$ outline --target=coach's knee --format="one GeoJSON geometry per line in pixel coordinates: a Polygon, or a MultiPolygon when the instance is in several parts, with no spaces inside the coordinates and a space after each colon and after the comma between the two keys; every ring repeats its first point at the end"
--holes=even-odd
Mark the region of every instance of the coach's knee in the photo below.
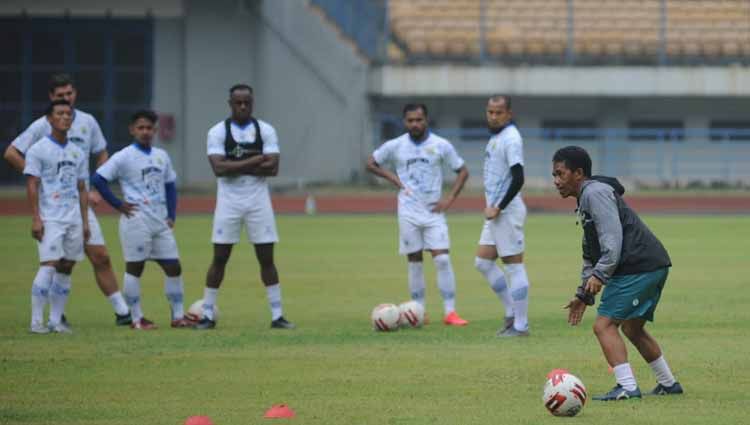
{"type": "Polygon", "coordinates": [[[642,325],[626,321],[622,324],[621,328],[623,332],[628,339],[632,341],[638,340],[643,334],[643,329],[642,325]]]}

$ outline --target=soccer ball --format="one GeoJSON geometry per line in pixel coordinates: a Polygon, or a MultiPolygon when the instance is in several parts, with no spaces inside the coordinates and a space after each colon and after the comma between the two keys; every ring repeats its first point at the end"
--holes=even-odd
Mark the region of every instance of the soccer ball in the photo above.
{"type": "Polygon", "coordinates": [[[374,329],[378,331],[394,331],[398,330],[400,323],[400,312],[399,307],[394,304],[384,303],[386,304],[380,304],[374,308],[371,315],[371,319],[374,329]]]}
{"type": "MultiPolygon", "coordinates": [[[[204,299],[199,299],[192,304],[185,315],[189,320],[196,321],[200,321],[203,316],[203,307],[204,299]]],[[[219,317],[219,310],[217,305],[214,305],[214,321],[217,321],[219,317]]]]}
{"type": "Polygon", "coordinates": [[[573,375],[560,370],[551,372],[549,378],[544,387],[543,398],[544,405],[550,412],[553,416],[576,416],[583,408],[587,399],[587,393],[584,385],[580,379],[573,375]]]}
{"type": "Polygon", "coordinates": [[[403,327],[412,327],[416,328],[421,327],[424,323],[425,309],[419,302],[411,300],[403,303],[399,305],[400,315],[400,322],[403,327]]]}

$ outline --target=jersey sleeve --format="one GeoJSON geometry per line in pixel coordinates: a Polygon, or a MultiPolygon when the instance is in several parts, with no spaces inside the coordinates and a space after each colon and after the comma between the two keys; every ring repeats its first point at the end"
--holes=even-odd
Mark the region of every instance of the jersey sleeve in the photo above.
{"type": "Polygon", "coordinates": [[[393,154],[395,143],[392,141],[388,141],[375,150],[372,155],[375,161],[380,165],[382,165],[390,160],[393,154]]]}
{"type": "Polygon", "coordinates": [[[506,151],[507,165],[509,168],[517,164],[524,165],[523,154],[523,143],[520,135],[516,134],[510,137],[507,141],[506,147],[506,151]]]}
{"type": "Polygon", "coordinates": [[[165,166],[165,183],[174,183],[176,180],[177,176],[172,165],[171,160],[168,154],[167,155],[165,151],[166,168],[165,166]]]}
{"type": "Polygon", "coordinates": [[[36,149],[29,149],[26,151],[25,166],[23,171],[24,175],[39,177],[41,177],[42,169],[42,163],[41,159],[38,154],[36,149]]]}
{"type": "Polygon", "coordinates": [[[219,155],[223,156],[227,153],[225,151],[224,140],[225,136],[223,126],[217,126],[208,131],[207,137],[207,155],[219,155]]]}
{"type": "Polygon", "coordinates": [[[273,127],[269,125],[265,126],[259,124],[263,141],[263,154],[280,154],[280,152],[277,133],[273,127]]]}
{"type": "Polygon", "coordinates": [[[91,154],[97,154],[107,149],[107,142],[99,125],[95,118],[91,117],[91,154]]]}
{"type": "Polygon", "coordinates": [[[443,159],[453,171],[458,171],[466,162],[460,157],[455,148],[451,143],[446,141],[444,145],[443,152],[443,159]]]}
{"type": "Polygon", "coordinates": [[[12,146],[25,155],[32,145],[47,135],[48,131],[46,118],[43,117],[33,122],[31,125],[13,140],[12,146]]]}
{"type": "Polygon", "coordinates": [[[119,175],[120,163],[122,160],[123,155],[122,151],[118,151],[111,157],[101,166],[95,172],[100,175],[108,181],[113,181],[118,179],[119,175]]]}

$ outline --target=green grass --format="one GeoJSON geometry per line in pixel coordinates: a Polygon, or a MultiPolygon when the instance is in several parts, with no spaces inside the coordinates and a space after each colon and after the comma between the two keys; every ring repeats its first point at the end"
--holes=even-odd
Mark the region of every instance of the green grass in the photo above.
{"type": "MultiPolygon", "coordinates": [[[[262,413],[273,404],[286,403],[296,410],[298,424],[546,424],[575,422],[581,424],[746,424],[746,392],[750,385],[746,357],[750,350],[747,276],[750,217],[649,216],[644,218],[666,244],[675,263],[652,328],[687,393],[683,396],[606,404],[590,402],[576,419],[552,418],[541,405],[541,390],[548,370],[561,366],[580,376],[592,394],[608,390],[614,382],[590,329],[595,313],[589,310],[581,327],[567,327],[562,307],[579,281],[580,231],[573,216],[530,216],[527,225],[527,265],[531,283],[530,321],[533,335],[529,339],[496,340],[500,304],[472,265],[482,220],[472,215],[451,215],[452,257],[458,281],[458,311],[472,323],[467,328],[447,328],[439,323],[442,311],[431,262],[427,260],[428,312],[434,323],[422,329],[386,334],[372,332],[368,319],[371,308],[381,302],[398,302],[407,299],[405,260],[397,255],[395,216],[278,216],[281,241],[277,248],[277,262],[283,286],[285,315],[300,326],[293,332],[269,330],[269,312],[250,245],[237,244],[219,299],[222,317],[214,333],[169,329],[161,276],[156,265],[149,264],[143,279],[145,312],[163,328],[141,333],[114,327],[112,309],[95,286],[89,263],[81,263],[74,272],[72,297],[67,310],[76,331],[73,335],[32,335],[28,334],[30,283],[36,269],[37,256],[26,218],[2,218],[4,250],[0,280],[0,424],[181,424],[188,415],[207,414],[219,425],[263,423],[262,413]]],[[[179,219],[177,233],[184,268],[187,302],[200,298],[210,254],[210,217],[194,216],[179,219]]],[[[124,270],[113,216],[102,220],[118,278],[124,270]]],[[[643,391],[655,384],[650,369],[630,346],[631,360],[643,391]]]]}

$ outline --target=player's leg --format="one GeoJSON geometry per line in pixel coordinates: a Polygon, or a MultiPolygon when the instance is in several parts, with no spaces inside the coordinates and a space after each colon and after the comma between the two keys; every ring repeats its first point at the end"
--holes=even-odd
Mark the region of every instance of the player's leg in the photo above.
{"type": "Polygon", "coordinates": [[[499,336],[527,336],[529,332],[528,318],[529,292],[529,280],[523,260],[523,255],[525,247],[525,240],[523,231],[526,215],[526,210],[524,205],[510,206],[500,214],[498,218],[489,224],[495,241],[498,253],[503,263],[508,278],[514,318],[513,326],[499,336]]]}
{"type": "Polygon", "coordinates": [[[261,278],[266,290],[268,300],[272,315],[272,319],[271,328],[292,329],[296,326],[289,322],[283,317],[282,302],[281,286],[274,260],[274,243],[266,243],[264,244],[255,244],[255,254],[260,267],[261,278]]]}
{"type": "Polygon", "coordinates": [[[602,395],[593,397],[594,400],[610,401],[641,397],[641,393],[639,389],[631,367],[628,361],[627,350],[625,344],[619,331],[621,321],[604,316],[598,315],[593,326],[593,330],[599,343],[603,353],[608,363],[613,369],[617,384],[614,388],[607,393],[602,395]]]}
{"type": "Polygon", "coordinates": [[[153,322],[145,318],[142,307],[141,288],[140,278],[141,278],[146,260],[151,256],[151,231],[139,216],[129,218],[122,215],[119,222],[119,235],[126,268],[123,278],[123,288],[122,292],[129,308],[132,321],[130,325],[132,329],[139,329],[148,330],[156,328],[153,322]]]}
{"type": "Polygon", "coordinates": [[[45,307],[49,300],[50,290],[55,272],[56,261],[42,261],[32,283],[31,294],[31,317],[30,332],[34,333],[45,334],[49,332],[49,328],[45,325],[43,316],[45,307]]]}
{"type": "Polygon", "coordinates": [[[411,299],[425,306],[425,282],[422,253],[423,247],[423,243],[421,229],[412,221],[404,217],[398,217],[399,233],[399,254],[406,255],[408,268],[407,272],[409,293],[411,299]]]}
{"type": "Polygon", "coordinates": [[[166,297],[170,305],[171,315],[171,327],[176,328],[185,328],[190,327],[195,323],[184,318],[184,285],[182,275],[181,263],[177,257],[173,259],[162,259],[156,260],[165,274],[165,279],[164,288],[166,297]]]}
{"type": "Polygon", "coordinates": [[[682,387],[676,380],[667,362],[657,341],[645,329],[646,319],[631,319],[623,322],[622,327],[623,332],[638,350],[641,355],[651,368],[655,375],[657,380],[657,387],[649,393],[655,395],[678,394],[684,393],[682,387]]]}
{"type": "Polygon", "coordinates": [[[71,274],[76,261],[63,258],[56,263],[52,284],[50,288],[50,300],[49,327],[52,332],[63,333],[70,333],[71,331],[69,327],[62,323],[62,316],[70,294],[71,286],[71,274]]]}
{"type": "Polygon", "coordinates": [[[437,278],[437,284],[444,302],[444,313],[443,324],[453,326],[467,326],[469,322],[460,317],[456,311],[455,304],[456,282],[450,258],[448,249],[437,249],[435,250],[430,250],[435,265],[437,278]]]}
{"type": "Polygon", "coordinates": [[[142,306],[141,283],[141,278],[145,264],[145,260],[126,261],[126,270],[123,282],[123,293],[126,301],[129,307],[132,318],[131,329],[146,330],[156,329],[156,325],[151,321],[145,318],[142,306]]]}
{"type": "Polygon", "coordinates": [[[498,256],[497,249],[490,225],[490,221],[485,221],[481,234],[475,258],[475,267],[483,276],[504,307],[504,320],[503,325],[497,332],[502,333],[512,327],[514,319],[513,306],[505,275],[496,262],[498,256]]]}
{"type": "Polygon", "coordinates": [[[127,325],[131,322],[129,310],[122,294],[119,290],[117,281],[99,222],[93,210],[89,207],[88,216],[89,225],[91,236],[84,246],[85,253],[92,265],[96,281],[102,293],[108,298],[115,312],[117,325],[127,325]]]}
{"type": "Polygon", "coordinates": [[[232,252],[233,244],[227,243],[214,243],[213,248],[213,255],[211,264],[207,272],[204,292],[202,309],[203,315],[194,327],[197,329],[210,329],[214,328],[216,323],[215,310],[219,289],[224,278],[225,270],[232,252]]]}

